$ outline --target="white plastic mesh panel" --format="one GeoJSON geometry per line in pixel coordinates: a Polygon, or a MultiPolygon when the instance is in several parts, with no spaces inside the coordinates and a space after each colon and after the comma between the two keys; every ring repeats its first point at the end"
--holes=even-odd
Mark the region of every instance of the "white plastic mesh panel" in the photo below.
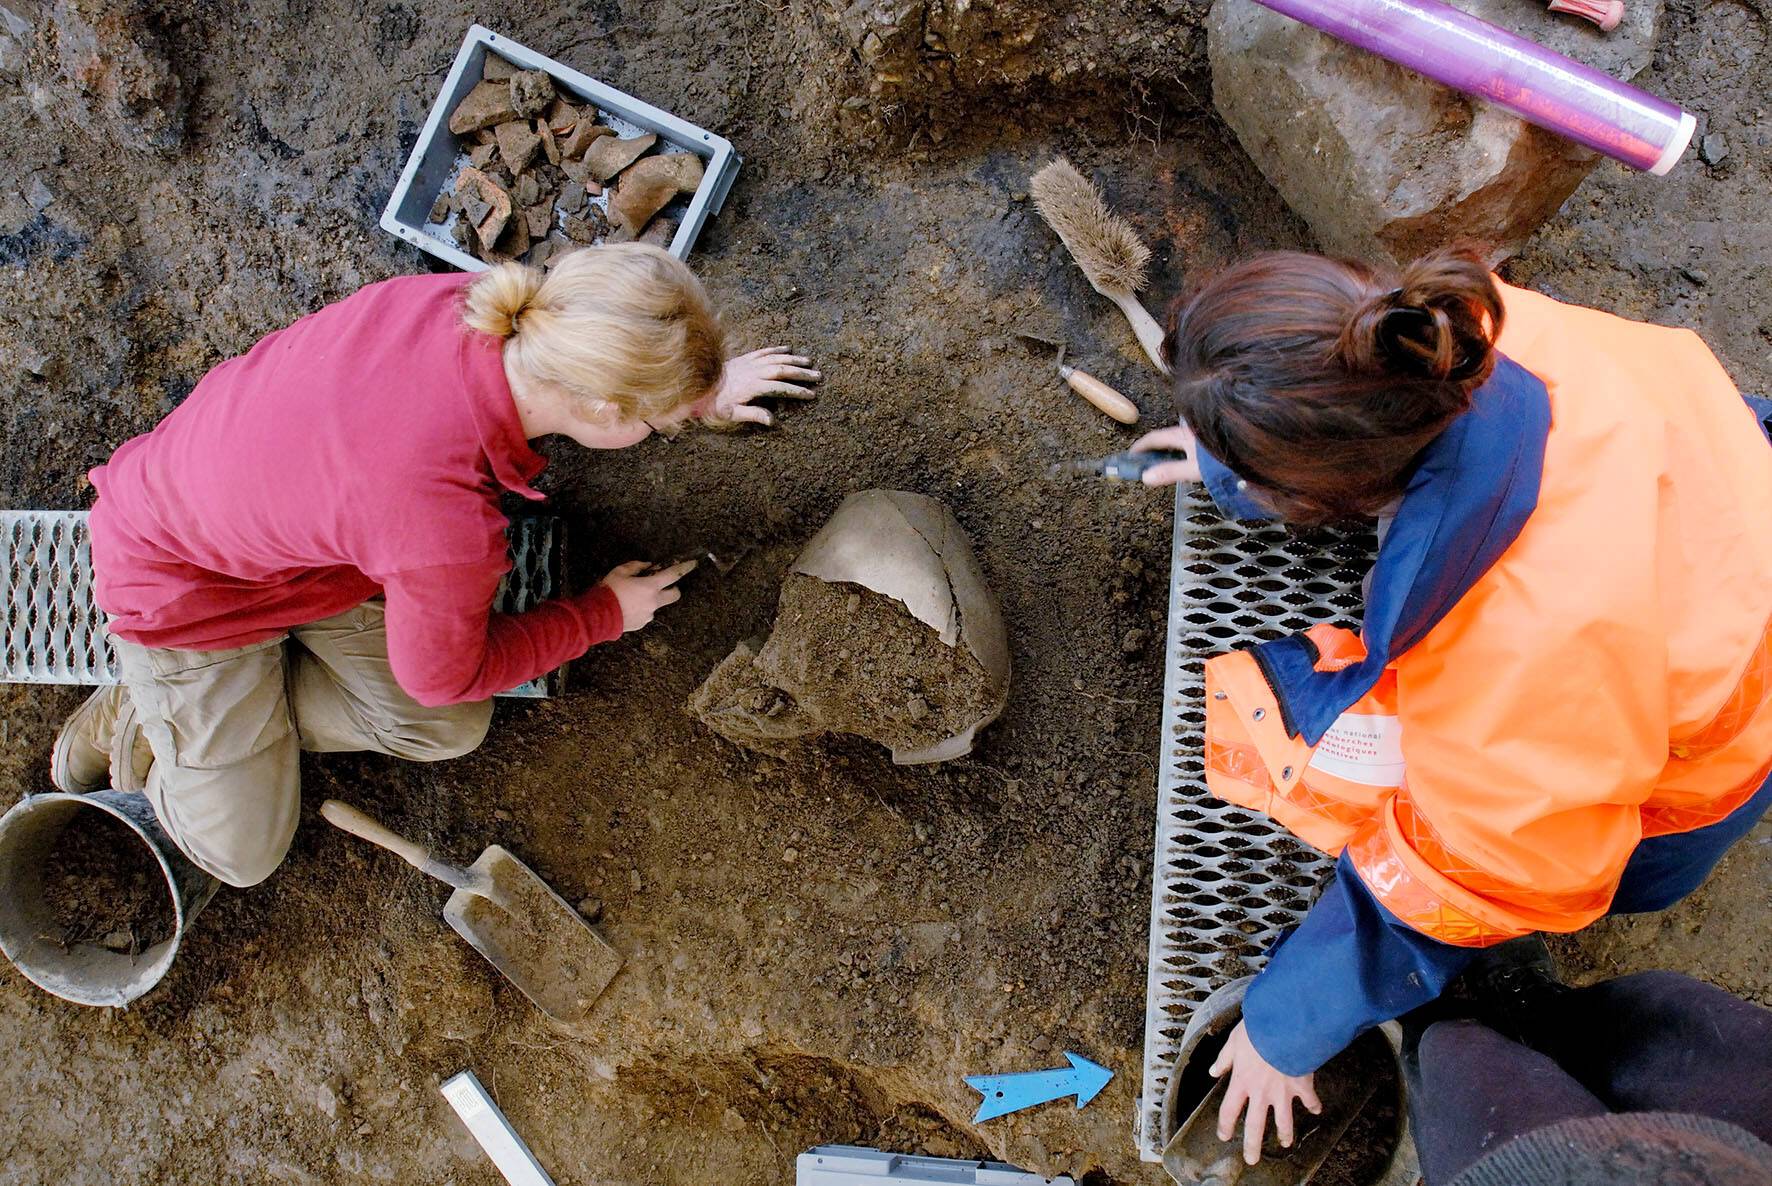
{"type": "MultiPolygon", "coordinates": [[[[4,651],[0,656],[0,682],[93,685],[118,683],[118,665],[93,598],[86,511],[0,511],[0,541],[5,563],[4,651]]],[[[519,613],[560,592],[561,525],[557,517],[525,516],[514,519],[511,532],[513,568],[501,584],[495,604],[499,612],[519,613]]],[[[540,698],[548,695],[546,680],[536,680],[503,695],[540,698]]]]}
{"type": "Polygon", "coordinates": [[[1202,768],[1205,658],[1326,622],[1357,625],[1361,605],[1360,582],[1371,563],[1374,543],[1369,535],[1330,533],[1306,541],[1277,526],[1225,522],[1201,488],[1178,492],[1172,559],[1147,992],[1146,1038],[1138,1130],[1140,1153],[1147,1162],[1161,1160],[1160,1112],[1173,1061],[1191,1010],[1222,984],[1259,969],[1264,949],[1277,931],[1299,921],[1333,863],[1292,837],[1267,818],[1210,797],[1202,768]]]}

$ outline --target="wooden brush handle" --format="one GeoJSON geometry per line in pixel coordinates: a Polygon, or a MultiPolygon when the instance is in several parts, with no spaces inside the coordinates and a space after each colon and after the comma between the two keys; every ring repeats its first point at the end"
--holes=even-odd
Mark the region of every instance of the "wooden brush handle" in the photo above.
{"type": "Polygon", "coordinates": [[[1098,378],[1071,366],[1060,365],[1059,374],[1073,390],[1105,414],[1124,424],[1136,424],[1139,418],[1139,410],[1131,400],[1098,378]]]}
{"type": "Polygon", "coordinates": [[[1162,362],[1161,347],[1165,334],[1164,330],[1133,293],[1121,290],[1107,293],[1122,310],[1148,357],[1161,373],[1167,375],[1170,369],[1162,362]]]}
{"type": "Polygon", "coordinates": [[[323,802],[320,810],[323,818],[337,827],[371,843],[393,852],[415,867],[424,870],[431,857],[426,848],[399,835],[358,809],[338,800],[329,799],[323,802]]]}

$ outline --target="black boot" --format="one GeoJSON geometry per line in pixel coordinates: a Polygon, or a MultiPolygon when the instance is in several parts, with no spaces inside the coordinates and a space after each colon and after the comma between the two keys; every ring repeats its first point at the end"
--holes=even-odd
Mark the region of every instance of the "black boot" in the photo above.
{"type": "Polygon", "coordinates": [[[1452,989],[1469,1002],[1470,1016],[1508,1038],[1542,1050],[1543,1023],[1552,1002],[1571,990],[1557,978],[1554,962],[1542,937],[1534,933],[1484,950],[1463,972],[1452,989]]]}

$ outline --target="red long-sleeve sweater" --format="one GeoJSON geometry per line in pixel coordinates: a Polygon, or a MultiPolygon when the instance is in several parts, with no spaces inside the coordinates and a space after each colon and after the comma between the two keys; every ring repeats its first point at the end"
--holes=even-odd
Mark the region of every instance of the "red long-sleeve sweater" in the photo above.
{"type": "Polygon", "coordinates": [[[403,689],[426,706],[477,700],[532,679],[621,632],[620,607],[607,587],[510,616],[490,612],[496,588],[508,565],[500,490],[541,499],[529,484],[546,464],[526,441],[494,338],[466,329],[459,314],[467,275],[404,277],[371,285],[277,332],[208,373],[186,400],[151,432],[127,442],[90,477],[100,496],[90,518],[96,595],[114,633],[141,646],[212,651],[248,645],[384,596],[392,668],[403,689]]]}

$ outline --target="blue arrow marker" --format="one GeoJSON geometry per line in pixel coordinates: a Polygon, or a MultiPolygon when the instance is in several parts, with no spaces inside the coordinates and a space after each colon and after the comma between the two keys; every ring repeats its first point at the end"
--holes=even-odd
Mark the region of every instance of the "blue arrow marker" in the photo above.
{"type": "Polygon", "coordinates": [[[1067,1068],[989,1076],[968,1076],[964,1081],[984,1096],[973,1120],[975,1124],[1075,1094],[1079,1110],[1090,1102],[1112,1079],[1114,1072],[1067,1050],[1065,1056],[1071,1065],[1067,1068]]]}

